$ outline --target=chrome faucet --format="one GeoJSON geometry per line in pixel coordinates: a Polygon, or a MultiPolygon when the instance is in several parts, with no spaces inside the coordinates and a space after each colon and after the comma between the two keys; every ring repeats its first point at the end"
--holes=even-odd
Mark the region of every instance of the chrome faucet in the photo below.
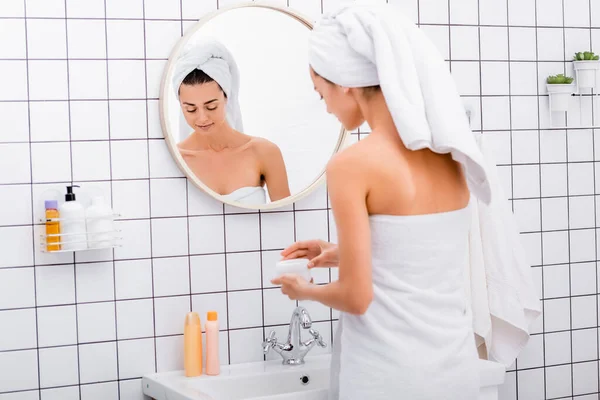
{"type": "Polygon", "coordinates": [[[263,343],[263,351],[266,356],[271,348],[276,352],[282,356],[284,365],[300,365],[304,364],[304,358],[309,351],[316,345],[324,348],[326,345],[319,332],[311,328],[312,322],[307,310],[303,307],[299,306],[293,311],[289,327],[288,337],[286,343],[278,343],[276,337],[275,331],[271,331],[270,335],[263,343]],[[312,338],[304,342],[301,341],[301,329],[308,330],[312,338]]]}

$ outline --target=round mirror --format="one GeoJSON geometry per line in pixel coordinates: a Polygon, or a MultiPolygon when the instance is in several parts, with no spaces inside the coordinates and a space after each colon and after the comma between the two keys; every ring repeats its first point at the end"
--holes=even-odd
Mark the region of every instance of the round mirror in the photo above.
{"type": "Polygon", "coordinates": [[[312,25],[308,20],[289,10],[265,5],[247,4],[220,10],[200,20],[175,46],[163,76],[160,102],[162,127],[169,148],[179,167],[194,184],[222,202],[238,207],[253,209],[272,209],[295,202],[312,191],[323,181],[327,161],[341,148],[347,133],[335,117],[327,113],[326,107],[315,91],[309,74],[308,39],[312,25]]]}

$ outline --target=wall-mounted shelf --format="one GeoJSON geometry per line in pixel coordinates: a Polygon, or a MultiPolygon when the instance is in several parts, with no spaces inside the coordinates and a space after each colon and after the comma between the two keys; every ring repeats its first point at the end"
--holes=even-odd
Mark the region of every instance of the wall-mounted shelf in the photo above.
{"type": "MultiPolygon", "coordinates": [[[[121,235],[121,230],[116,228],[108,231],[87,232],[89,231],[67,234],[62,233],[54,234],[48,234],[44,233],[40,234],[40,250],[44,253],[62,253],[109,249],[121,247],[122,236],[121,235]],[[85,248],[75,249],[63,249],[64,245],[79,245],[83,243],[87,244],[85,248]],[[49,249],[49,247],[56,247],[60,245],[60,249],[49,249]],[[58,241],[48,240],[59,237],[58,241]]],[[[108,216],[97,217],[73,218],[69,219],[65,218],[49,218],[40,219],[39,223],[43,225],[47,223],[81,222],[86,223],[95,219],[102,219],[108,216]]],[[[120,217],[120,214],[113,214],[107,217],[113,217],[113,227],[118,223],[114,218],[120,217]]]]}

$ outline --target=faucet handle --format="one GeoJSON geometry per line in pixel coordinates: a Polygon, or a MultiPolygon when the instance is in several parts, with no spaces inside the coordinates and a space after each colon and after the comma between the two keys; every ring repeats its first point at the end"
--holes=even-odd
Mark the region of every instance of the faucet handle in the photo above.
{"type": "Polygon", "coordinates": [[[309,332],[314,338],[319,346],[323,348],[327,347],[327,345],[323,339],[319,332],[313,329],[310,329],[309,332]]]}
{"type": "Polygon", "coordinates": [[[271,331],[268,338],[267,337],[263,343],[263,352],[265,355],[269,353],[270,348],[274,346],[277,342],[276,336],[276,332],[275,331],[271,331]]]}

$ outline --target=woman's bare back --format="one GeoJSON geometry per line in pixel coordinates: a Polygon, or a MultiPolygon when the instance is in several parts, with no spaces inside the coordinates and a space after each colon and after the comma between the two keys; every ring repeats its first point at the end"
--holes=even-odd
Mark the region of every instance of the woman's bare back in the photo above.
{"type": "Polygon", "coordinates": [[[456,210],[466,207],[469,201],[469,191],[460,165],[452,159],[450,154],[437,154],[428,149],[413,151],[406,149],[398,136],[373,133],[347,150],[344,162],[358,163],[364,171],[366,179],[366,203],[369,214],[406,215],[428,214],[456,210]]]}

